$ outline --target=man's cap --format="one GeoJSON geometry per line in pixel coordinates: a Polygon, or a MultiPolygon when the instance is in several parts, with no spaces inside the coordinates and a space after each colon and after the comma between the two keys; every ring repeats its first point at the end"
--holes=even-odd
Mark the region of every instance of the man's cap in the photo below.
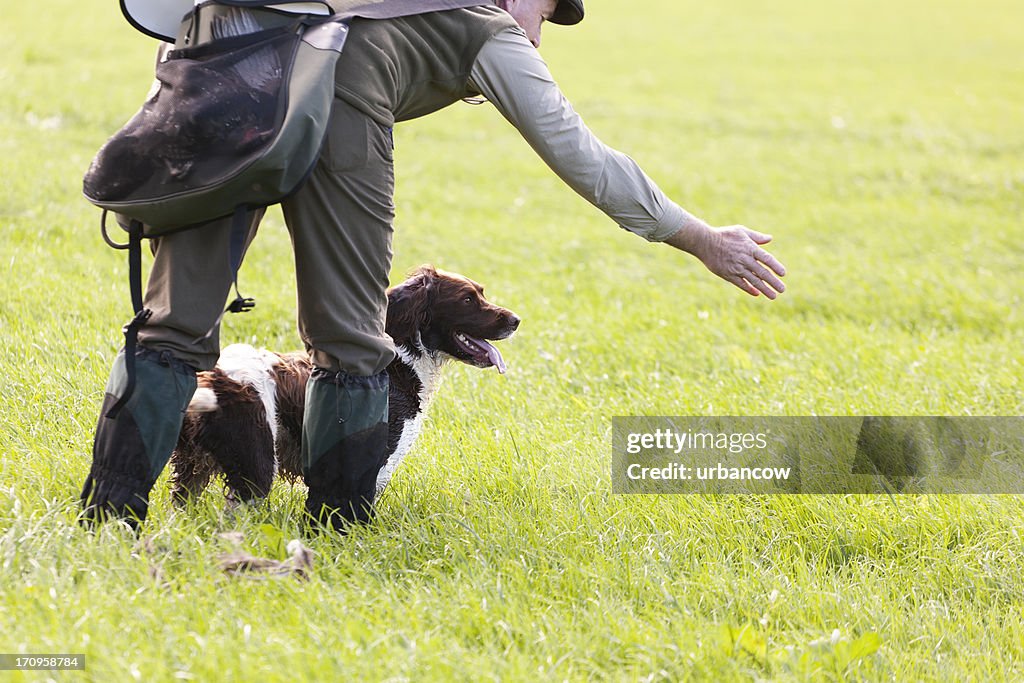
{"type": "Polygon", "coordinates": [[[560,0],[551,16],[548,20],[551,23],[563,25],[574,25],[580,22],[584,17],[584,8],[582,0],[560,0]]]}

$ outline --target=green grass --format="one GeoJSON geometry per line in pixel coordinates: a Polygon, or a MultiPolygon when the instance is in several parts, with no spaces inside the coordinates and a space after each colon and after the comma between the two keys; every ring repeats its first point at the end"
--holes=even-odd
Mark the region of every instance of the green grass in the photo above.
{"type": "MultiPolygon", "coordinates": [[[[522,331],[502,346],[509,375],[452,367],[423,437],[381,502],[379,521],[348,536],[315,538],[316,566],[310,581],[229,579],[215,567],[224,532],[241,529],[251,550],[272,554],[278,536],[300,536],[301,490],[279,484],[264,507],[232,515],[210,494],[185,514],[171,512],[162,479],[141,544],[116,525],[88,535],[73,521],[105,378],[130,309],[124,257],[101,244],[97,212],[80,195],[81,176],[100,143],[134,112],[149,86],[154,45],[128,27],[110,0],[59,0],[4,8],[5,46],[0,62],[0,415],[0,652],[83,652],[89,659],[85,674],[0,675],[5,680],[582,680],[1014,680],[1024,677],[1024,503],[1012,496],[614,496],[610,488],[612,415],[1017,415],[1024,414],[1021,217],[1024,212],[1024,70],[1019,32],[1024,6],[1014,0],[695,3],[661,0],[636,6],[592,0],[578,29],[546,28],[543,53],[575,106],[605,141],[633,155],[673,198],[714,224],[742,223],[776,235],[772,249],[789,268],[788,291],[777,303],[754,300],[709,275],[693,258],[625,234],[563,186],[493,110],[461,105],[397,129],[398,211],[393,281],[427,260],[487,283],[489,296],[523,315],[522,331]]],[[[227,319],[223,338],[281,349],[295,348],[293,275],[282,220],[269,216],[242,272],[244,290],[260,300],[255,312],[227,319]]]]}

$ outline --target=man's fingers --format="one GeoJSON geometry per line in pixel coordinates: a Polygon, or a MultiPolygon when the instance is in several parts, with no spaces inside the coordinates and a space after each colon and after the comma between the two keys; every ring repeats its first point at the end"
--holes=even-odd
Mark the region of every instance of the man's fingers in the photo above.
{"type": "Polygon", "coordinates": [[[769,285],[776,291],[780,293],[785,292],[785,285],[776,275],[760,264],[755,262],[751,270],[755,276],[769,285]]]}
{"type": "Polygon", "coordinates": [[[765,250],[759,248],[754,255],[755,259],[765,265],[780,276],[785,276],[786,272],[786,267],[771,254],[765,250]]]}
{"type": "Polygon", "coordinates": [[[739,288],[743,290],[752,296],[759,296],[759,291],[746,280],[744,278],[737,276],[727,276],[725,279],[739,288]]]}
{"type": "Polygon", "coordinates": [[[767,234],[758,232],[748,228],[743,227],[749,237],[758,244],[767,244],[772,240],[772,236],[767,234]]]}
{"type": "Polygon", "coordinates": [[[748,282],[750,284],[769,299],[774,300],[778,295],[777,291],[771,287],[768,283],[758,277],[752,275],[745,278],[748,282]]]}

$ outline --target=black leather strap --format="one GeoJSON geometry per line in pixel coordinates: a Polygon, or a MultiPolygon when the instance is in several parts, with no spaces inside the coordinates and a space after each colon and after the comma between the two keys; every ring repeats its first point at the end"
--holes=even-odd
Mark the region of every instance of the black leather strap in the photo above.
{"type": "Polygon", "coordinates": [[[127,382],[124,392],[106,414],[107,419],[115,419],[132,395],[136,384],[136,353],[138,346],[138,330],[152,317],[152,310],[144,308],[142,288],[141,247],[144,226],[140,221],[132,220],[128,225],[129,239],[128,247],[129,265],[129,282],[132,304],[135,315],[123,328],[125,338],[124,357],[127,382]]]}

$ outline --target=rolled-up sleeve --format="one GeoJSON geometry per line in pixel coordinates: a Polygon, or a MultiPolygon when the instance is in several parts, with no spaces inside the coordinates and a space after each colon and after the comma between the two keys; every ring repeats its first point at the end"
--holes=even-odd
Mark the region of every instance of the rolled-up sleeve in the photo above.
{"type": "Polygon", "coordinates": [[[520,29],[508,29],[495,34],[482,48],[471,71],[470,86],[484,95],[520,133],[552,170],[571,188],[610,217],[623,228],[650,241],[663,241],[679,229],[689,214],[666,196],[630,157],[607,146],[590,131],[557,86],[546,64],[520,29]]]}

